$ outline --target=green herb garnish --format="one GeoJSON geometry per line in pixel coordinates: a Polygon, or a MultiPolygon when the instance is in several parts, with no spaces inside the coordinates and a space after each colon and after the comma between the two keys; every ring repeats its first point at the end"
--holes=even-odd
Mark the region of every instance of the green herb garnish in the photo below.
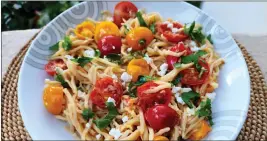
{"type": "Polygon", "coordinates": [[[202,50],[199,50],[199,51],[193,54],[187,56],[183,56],[181,57],[181,61],[183,64],[187,64],[193,62],[197,70],[200,71],[202,67],[198,62],[199,58],[204,55],[208,53],[202,50]]]}
{"type": "Polygon", "coordinates": [[[104,118],[95,120],[93,121],[99,129],[101,129],[106,128],[119,113],[118,112],[115,106],[112,102],[106,102],[106,105],[109,112],[104,118]]]}
{"type": "Polygon", "coordinates": [[[175,86],[181,81],[182,77],[183,76],[179,73],[171,82],[171,84],[173,84],[175,86]]]}
{"type": "Polygon", "coordinates": [[[156,80],[156,78],[151,76],[139,76],[137,82],[133,83],[135,82],[130,82],[128,86],[128,91],[130,96],[132,97],[136,97],[137,86],[140,86],[149,81],[156,80]]]}
{"type": "Polygon", "coordinates": [[[154,35],[156,33],[155,24],[155,22],[153,22],[149,27],[149,28],[152,32],[154,35]]]}
{"type": "Polygon", "coordinates": [[[195,26],[195,21],[189,26],[191,27],[187,27],[187,25],[185,23],[184,33],[188,35],[190,35],[192,32],[195,26]]]}
{"type": "Polygon", "coordinates": [[[122,63],[121,56],[117,54],[111,53],[110,55],[109,53],[106,57],[109,61],[119,64],[121,64],[122,63]]]}
{"type": "Polygon", "coordinates": [[[101,55],[101,54],[100,50],[97,49],[93,50],[95,51],[95,57],[100,57],[101,55]]]}
{"type": "Polygon", "coordinates": [[[125,29],[124,35],[125,34],[126,35],[129,31],[129,30],[126,25],[123,25],[125,29]]]}
{"type": "Polygon", "coordinates": [[[200,117],[206,117],[208,119],[211,126],[214,124],[212,120],[212,114],[211,105],[211,101],[208,97],[206,100],[207,101],[202,101],[200,104],[200,109],[196,111],[196,115],[198,115],[200,117]]]}
{"type": "Polygon", "coordinates": [[[183,101],[187,104],[189,108],[193,108],[193,103],[200,98],[200,94],[196,92],[192,91],[188,92],[185,92],[181,94],[181,97],[183,101]]]}
{"type": "Polygon", "coordinates": [[[173,65],[176,69],[181,68],[182,64],[180,63],[176,63],[173,65]]]}
{"type": "Polygon", "coordinates": [[[72,59],[70,60],[79,64],[79,66],[84,67],[85,65],[93,60],[93,58],[87,57],[80,57],[76,59],[72,59]]]}
{"type": "Polygon", "coordinates": [[[210,33],[207,37],[207,38],[212,45],[213,43],[213,42],[211,38],[211,34],[210,33]]]}
{"type": "Polygon", "coordinates": [[[91,109],[87,108],[85,108],[82,112],[82,116],[87,122],[91,117],[92,119],[94,115],[95,115],[92,111],[91,109]]]}
{"type": "Polygon", "coordinates": [[[61,83],[61,84],[64,88],[68,88],[69,86],[67,82],[66,82],[61,74],[56,74],[55,76],[55,80],[61,83]]]}
{"type": "Polygon", "coordinates": [[[140,26],[145,27],[147,27],[147,25],[145,21],[142,16],[142,14],[139,10],[136,14],[137,17],[139,22],[140,26]]]}
{"type": "Polygon", "coordinates": [[[71,41],[69,36],[65,36],[64,39],[63,43],[62,44],[63,49],[67,51],[71,49],[71,41]]]}
{"type": "Polygon", "coordinates": [[[140,39],[139,42],[140,45],[142,46],[146,44],[146,40],[144,39],[140,39]]]}
{"type": "Polygon", "coordinates": [[[60,50],[59,49],[59,42],[57,42],[57,43],[50,47],[49,50],[56,51],[60,50]]]}
{"type": "Polygon", "coordinates": [[[184,28],[184,33],[190,37],[191,39],[196,41],[200,43],[200,44],[204,44],[205,42],[206,37],[205,36],[202,32],[202,27],[197,28],[199,29],[194,29],[195,27],[195,21],[189,26],[191,27],[187,27],[186,24],[184,28]]]}
{"type": "Polygon", "coordinates": [[[135,82],[130,82],[128,86],[128,90],[130,98],[131,97],[136,97],[137,88],[134,83],[135,82]]]}

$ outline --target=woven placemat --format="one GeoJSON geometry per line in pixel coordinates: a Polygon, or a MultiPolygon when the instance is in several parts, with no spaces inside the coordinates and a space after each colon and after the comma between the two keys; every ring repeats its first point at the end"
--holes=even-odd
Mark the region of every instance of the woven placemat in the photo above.
{"type": "MultiPolygon", "coordinates": [[[[249,55],[244,46],[238,44],[245,58],[247,64],[251,81],[251,100],[247,118],[245,123],[237,139],[238,140],[256,140],[267,141],[267,87],[262,73],[259,67],[254,59],[249,55]]],[[[7,72],[3,78],[1,86],[2,86],[1,105],[2,110],[1,111],[2,121],[1,130],[2,135],[1,138],[3,140],[31,140],[31,138],[24,126],[18,107],[17,94],[17,85],[19,70],[25,54],[30,44],[30,41],[17,55],[12,62],[8,68],[7,72]]]]}

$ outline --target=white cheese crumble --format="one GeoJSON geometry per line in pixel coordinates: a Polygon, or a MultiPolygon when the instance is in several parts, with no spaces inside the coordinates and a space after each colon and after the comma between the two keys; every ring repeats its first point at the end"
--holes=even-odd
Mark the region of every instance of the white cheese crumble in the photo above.
{"type": "Polygon", "coordinates": [[[113,74],[112,73],[112,77],[111,75],[112,79],[118,80],[116,79],[118,79],[117,75],[113,74]]]}
{"type": "Polygon", "coordinates": [[[160,67],[160,72],[159,70],[158,75],[163,76],[166,74],[168,68],[168,64],[167,63],[163,63],[160,67]]]}
{"type": "Polygon", "coordinates": [[[101,137],[101,134],[98,134],[95,136],[98,141],[101,137]]]}
{"type": "Polygon", "coordinates": [[[181,89],[181,87],[174,87],[176,86],[172,87],[172,93],[176,93],[180,91],[181,89]]]}
{"type": "Polygon", "coordinates": [[[87,124],[86,122],[86,126],[85,124],[86,128],[90,128],[91,124],[88,122],[87,124]]]}
{"type": "Polygon", "coordinates": [[[115,141],[116,140],[122,135],[119,129],[112,128],[109,132],[110,135],[114,137],[115,141]]]}
{"type": "Polygon", "coordinates": [[[131,52],[132,50],[132,46],[131,48],[127,48],[127,52],[131,52]]]}
{"type": "Polygon", "coordinates": [[[180,96],[178,92],[177,94],[176,92],[175,97],[178,103],[182,104],[183,106],[185,103],[181,97],[180,96]]]}
{"type": "Polygon", "coordinates": [[[214,101],[215,97],[216,97],[216,93],[214,92],[210,93],[207,93],[206,96],[208,98],[212,101],[214,101]]]}
{"type": "Polygon", "coordinates": [[[169,21],[164,21],[163,24],[169,24],[171,22],[169,21]]]}
{"type": "Polygon", "coordinates": [[[172,29],[172,33],[176,33],[180,30],[177,28],[172,28],[171,31],[172,29]]]}
{"type": "Polygon", "coordinates": [[[115,105],[113,106],[116,106],[116,102],[113,98],[109,97],[108,96],[107,102],[111,102],[115,105]]]}
{"type": "Polygon", "coordinates": [[[78,91],[78,97],[80,98],[84,98],[86,94],[83,92],[79,90],[78,91]]]}
{"type": "Polygon", "coordinates": [[[194,108],[190,109],[191,108],[187,107],[186,110],[187,115],[190,116],[194,115],[195,113],[195,109],[194,108]]]}
{"type": "Polygon", "coordinates": [[[151,64],[153,60],[152,61],[152,57],[151,59],[146,53],[144,57],[144,58],[147,63],[150,64],[151,64]]]}
{"type": "Polygon", "coordinates": [[[89,50],[85,50],[83,54],[85,57],[91,57],[91,58],[95,56],[95,51],[92,49],[87,49],[89,50]]]}
{"type": "Polygon", "coordinates": [[[187,92],[189,92],[193,90],[190,88],[182,88],[182,93],[187,92]]]}
{"type": "Polygon", "coordinates": [[[124,116],[122,119],[123,123],[127,122],[128,120],[128,116],[124,116]]]}
{"type": "Polygon", "coordinates": [[[168,28],[172,29],[173,27],[173,23],[168,23],[167,26],[168,28]]]}
{"type": "Polygon", "coordinates": [[[121,80],[125,82],[130,82],[132,78],[133,77],[126,72],[123,72],[121,76],[121,80]]]}
{"type": "Polygon", "coordinates": [[[74,57],[69,55],[65,55],[64,57],[69,60],[74,59],[74,57]]]}

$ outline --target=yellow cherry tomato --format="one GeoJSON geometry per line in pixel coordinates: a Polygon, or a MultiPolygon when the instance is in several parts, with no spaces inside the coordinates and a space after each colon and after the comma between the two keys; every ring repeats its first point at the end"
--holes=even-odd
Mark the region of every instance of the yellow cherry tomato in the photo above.
{"type": "Polygon", "coordinates": [[[64,103],[65,105],[65,100],[63,96],[63,88],[62,86],[50,85],[44,89],[43,96],[43,100],[45,108],[46,106],[47,111],[51,113],[52,114],[57,115],[61,113],[63,109],[64,103]]]}
{"type": "Polygon", "coordinates": [[[201,125],[199,129],[190,136],[190,139],[193,140],[200,140],[204,138],[211,130],[211,128],[207,122],[208,121],[204,121],[204,119],[201,123],[201,125]]]}
{"type": "Polygon", "coordinates": [[[154,38],[153,34],[150,29],[149,29],[145,27],[139,27],[135,28],[129,32],[126,36],[127,43],[129,47],[133,47],[131,48],[135,51],[144,49],[147,45],[151,43],[151,42],[154,38]]]}
{"type": "Polygon", "coordinates": [[[99,40],[103,37],[108,35],[119,36],[120,36],[120,32],[117,26],[117,25],[112,22],[106,21],[102,22],[100,22],[100,23],[96,25],[96,28],[94,36],[96,42],[98,42],[98,40],[99,40]]]}
{"type": "Polygon", "coordinates": [[[77,37],[81,39],[92,38],[94,34],[95,28],[95,27],[94,23],[93,23],[89,21],[85,21],[80,24],[76,26],[75,31],[74,31],[77,37]]]}
{"type": "Polygon", "coordinates": [[[155,138],[154,136],[154,141],[169,141],[169,139],[167,137],[163,136],[156,136],[155,138]]]}
{"type": "Polygon", "coordinates": [[[127,73],[131,75],[132,77],[132,81],[135,81],[133,82],[137,81],[139,76],[142,75],[149,75],[150,71],[149,69],[149,65],[147,63],[144,59],[132,59],[129,63],[127,67],[127,73]]]}

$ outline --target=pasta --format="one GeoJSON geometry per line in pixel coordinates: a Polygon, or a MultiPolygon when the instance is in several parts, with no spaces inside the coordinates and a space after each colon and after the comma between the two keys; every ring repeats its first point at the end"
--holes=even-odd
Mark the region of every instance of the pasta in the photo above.
{"type": "MultiPolygon", "coordinates": [[[[147,13],[139,11],[133,7],[129,17],[124,17],[119,20],[122,26],[115,25],[118,19],[112,22],[112,14],[107,11],[102,12],[103,16],[98,22],[92,19],[86,20],[74,29],[69,29],[64,39],[58,42],[55,53],[51,56],[50,61],[46,66],[46,70],[48,74],[55,76],[55,80],[45,80],[44,100],[45,106],[49,112],[55,115],[55,117],[68,123],[67,129],[74,134],[81,140],[154,140],[159,139],[178,140],[179,138],[200,140],[205,137],[212,127],[212,121],[210,105],[215,96],[214,90],[219,86],[217,77],[224,60],[217,55],[210,40],[201,31],[201,25],[193,23],[189,25],[182,25],[170,19],[165,21],[158,13],[147,13]],[[172,120],[161,119],[157,114],[163,114],[170,114],[165,116],[172,120]],[[161,113],[160,108],[168,110],[161,113]],[[139,35],[138,30],[145,31],[139,35]],[[51,67],[51,62],[56,65],[51,67]],[[132,36],[139,36],[132,39],[132,36]],[[158,122],[156,125],[152,122],[158,122]]],[[[130,2],[125,2],[129,5],[130,2]]]]}

